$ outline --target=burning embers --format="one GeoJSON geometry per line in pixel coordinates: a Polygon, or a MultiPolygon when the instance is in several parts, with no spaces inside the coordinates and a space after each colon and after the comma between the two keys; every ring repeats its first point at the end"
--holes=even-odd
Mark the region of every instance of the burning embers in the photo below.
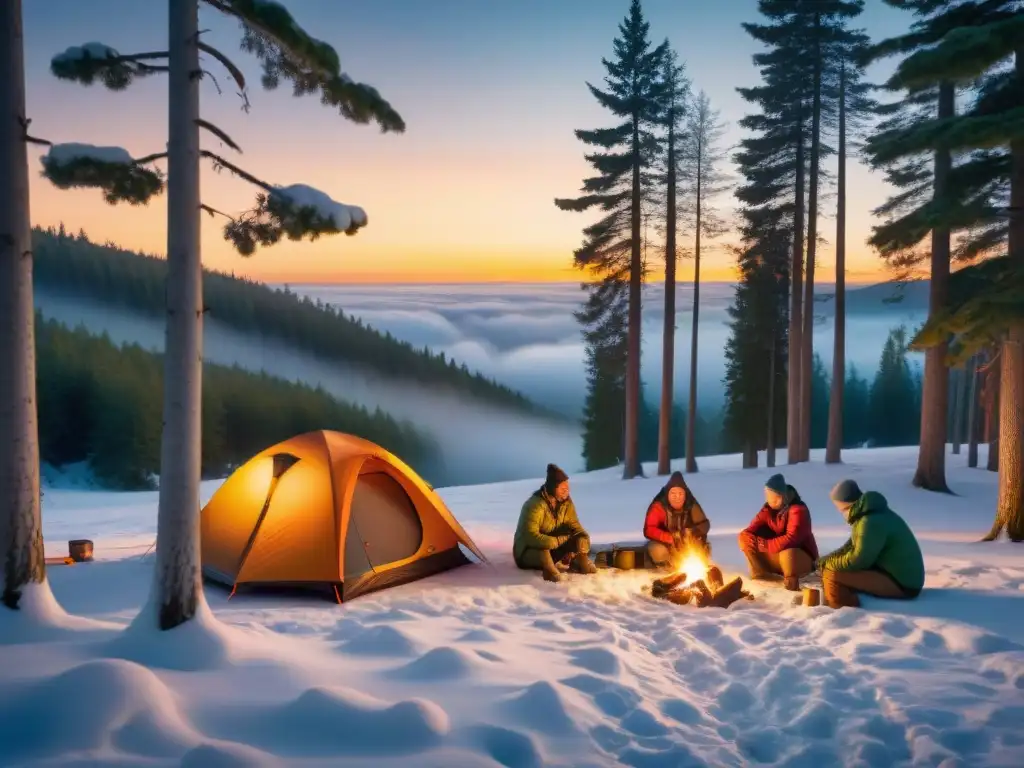
{"type": "Polygon", "coordinates": [[[693,604],[698,607],[719,607],[724,608],[743,598],[751,599],[751,595],[742,588],[742,579],[738,576],[726,584],[721,571],[717,566],[711,565],[699,554],[691,552],[684,556],[674,574],[653,581],[650,588],[653,597],[666,600],[681,605],[693,604]]]}

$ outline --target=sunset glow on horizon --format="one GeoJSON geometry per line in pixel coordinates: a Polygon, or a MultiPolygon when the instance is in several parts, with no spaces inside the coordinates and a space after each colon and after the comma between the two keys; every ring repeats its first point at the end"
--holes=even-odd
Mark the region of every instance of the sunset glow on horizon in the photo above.
{"type": "MultiPolygon", "coordinates": [[[[539,0],[525,0],[511,9],[467,0],[443,0],[444,11],[403,0],[345,8],[344,17],[317,0],[290,0],[287,5],[300,23],[337,47],[345,70],[378,88],[407,120],[406,134],[381,134],[376,127],[350,124],[311,97],[294,98],[288,89],[262,91],[254,58],[238,50],[238,29],[231,22],[204,8],[201,21],[211,41],[241,66],[251,84],[252,111],[245,115],[230,88],[221,96],[210,82],[203,82],[203,117],[228,133],[245,151],[238,157],[208,134],[203,144],[271,184],[305,183],[369,212],[369,226],[354,237],[331,236],[312,243],[284,241],[244,259],[222,238],[223,218],[203,218],[203,263],[209,268],[274,283],[571,282],[582,278],[571,257],[593,215],[558,211],[552,200],[575,195],[590,170],[573,130],[612,124],[585,87],[604,77],[601,65],[628,5],[627,0],[592,0],[562,3],[556,13],[539,0]]],[[[160,151],[166,142],[166,85],[157,75],[119,93],[57,81],[49,72],[49,58],[69,46],[97,39],[123,52],[159,49],[167,40],[162,9],[123,0],[95,0],[87,5],[57,0],[63,11],[53,16],[33,2],[25,6],[27,92],[34,133],[51,141],[123,146],[136,157],[160,151]]],[[[742,138],[736,123],[748,110],[734,89],[758,81],[750,56],[756,49],[739,24],[757,18],[755,0],[735,0],[727,13],[663,0],[645,0],[654,40],[668,35],[687,65],[695,90],[706,89],[727,126],[726,148],[742,138]]],[[[95,190],[60,191],[40,176],[39,147],[29,149],[32,223],[86,231],[91,240],[162,256],[166,248],[165,197],[146,207],[108,206],[95,190]]],[[[870,213],[888,194],[879,176],[853,161],[849,169],[848,278],[853,282],[887,279],[891,274],[865,243],[872,225],[870,213]]],[[[246,210],[257,191],[247,183],[203,165],[203,202],[232,216],[246,210]]],[[[734,280],[733,237],[704,243],[702,280],[734,280]]],[[[834,240],[833,200],[826,198],[819,227],[823,237],[834,240]]],[[[822,280],[832,277],[832,243],[819,250],[818,273],[822,280]]],[[[885,31],[893,16],[869,10],[862,23],[885,31]]],[[[727,192],[716,204],[728,219],[734,200],[727,192]]],[[[692,261],[680,260],[680,281],[692,279],[692,261]]],[[[654,240],[647,256],[657,266],[662,253],[654,240]]]]}

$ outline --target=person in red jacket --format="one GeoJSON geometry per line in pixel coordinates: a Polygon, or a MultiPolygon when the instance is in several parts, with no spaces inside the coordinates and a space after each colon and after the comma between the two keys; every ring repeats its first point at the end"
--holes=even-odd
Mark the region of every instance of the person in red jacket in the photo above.
{"type": "Polygon", "coordinates": [[[668,481],[651,502],[646,513],[643,529],[643,534],[648,541],[647,554],[654,565],[660,567],[673,564],[684,552],[688,545],[702,550],[710,559],[710,546],[707,540],[710,523],[699,503],[685,482],[679,471],[673,473],[668,481]]]}
{"type": "Polygon", "coordinates": [[[766,502],[747,528],[738,535],[739,545],[749,564],[752,580],[774,580],[782,576],[786,590],[799,590],[799,579],[813,571],[818,557],[818,551],[812,528],[810,512],[793,487],[787,484],[782,473],[769,478],[765,486],[766,502]]]}

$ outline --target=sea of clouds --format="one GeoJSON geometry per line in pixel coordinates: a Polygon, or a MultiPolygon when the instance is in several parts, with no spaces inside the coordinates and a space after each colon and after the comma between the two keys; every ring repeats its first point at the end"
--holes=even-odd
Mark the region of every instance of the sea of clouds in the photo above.
{"type": "MultiPolygon", "coordinates": [[[[578,414],[585,395],[584,350],[579,326],[573,315],[584,295],[577,284],[477,284],[421,285],[289,286],[295,292],[342,308],[345,312],[404,341],[448,355],[554,409],[569,414],[578,414]]],[[[727,310],[733,299],[733,283],[708,283],[701,286],[698,351],[698,397],[702,408],[718,409],[723,403],[724,351],[729,334],[727,310]]],[[[904,324],[913,329],[924,317],[917,303],[889,304],[878,299],[867,302],[851,301],[847,333],[847,360],[864,375],[873,376],[889,329],[904,324]]],[[[644,287],[642,375],[649,394],[656,402],[661,378],[661,358],[664,318],[664,286],[658,282],[644,287]]],[[[676,352],[676,394],[682,398],[688,391],[691,343],[693,284],[680,284],[677,289],[676,352]]],[[[831,289],[820,288],[816,305],[815,348],[831,371],[833,340],[831,289]]]]}

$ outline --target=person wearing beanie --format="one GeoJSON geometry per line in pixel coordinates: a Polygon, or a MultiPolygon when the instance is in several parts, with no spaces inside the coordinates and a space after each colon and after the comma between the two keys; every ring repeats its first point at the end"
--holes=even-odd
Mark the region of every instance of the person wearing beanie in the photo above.
{"type": "Polygon", "coordinates": [[[523,504],[513,542],[513,559],[520,569],[540,570],[545,580],[555,582],[564,580],[558,564],[566,564],[579,574],[596,574],[596,567],[589,559],[590,537],[579,521],[575,506],[571,498],[568,475],[555,464],[548,464],[544,484],[523,504]]]}
{"type": "Polygon", "coordinates": [[[831,490],[830,498],[851,528],[851,537],[842,547],[822,557],[819,562],[825,604],[833,608],[861,606],[858,593],[893,599],[914,599],[922,592],[925,579],[923,556],[915,536],[905,521],[890,509],[884,495],[874,491],[862,492],[855,480],[844,479],[831,490]]]}
{"type": "Polygon", "coordinates": [[[679,471],[672,473],[668,481],[651,502],[646,513],[642,532],[647,541],[647,556],[656,567],[672,566],[686,553],[688,548],[696,548],[710,561],[711,550],[707,538],[711,523],[679,471]]]}
{"type": "Polygon", "coordinates": [[[799,591],[799,579],[811,573],[818,556],[818,549],[813,533],[810,511],[792,486],[788,484],[782,474],[773,474],[765,483],[765,504],[738,538],[739,547],[747,559],[752,579],[766,581],[782,579],[787,590],[799,591]]]}

